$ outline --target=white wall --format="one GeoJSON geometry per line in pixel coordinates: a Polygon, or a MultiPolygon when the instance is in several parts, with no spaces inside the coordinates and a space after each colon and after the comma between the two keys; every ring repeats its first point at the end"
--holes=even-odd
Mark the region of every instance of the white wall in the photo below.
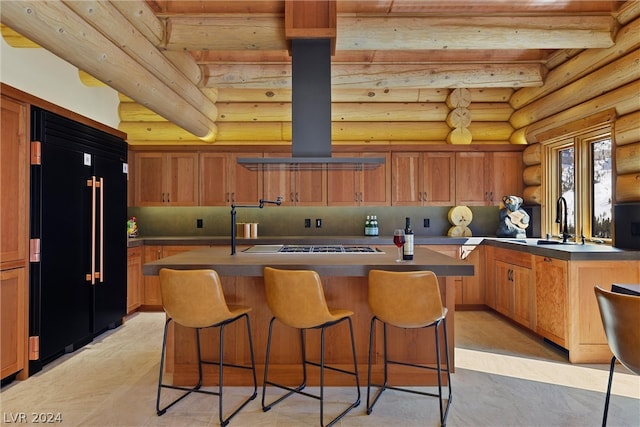
{"type": "Polygon", "coordinates": [[[119,123],[118,110],[119,99],[116,91],[108,87],[87,87],[80,81],[77,68],[42,48],[14,48],[8,45],[0,35],[0,81],[11,86],[116,129],[119,123]]]}

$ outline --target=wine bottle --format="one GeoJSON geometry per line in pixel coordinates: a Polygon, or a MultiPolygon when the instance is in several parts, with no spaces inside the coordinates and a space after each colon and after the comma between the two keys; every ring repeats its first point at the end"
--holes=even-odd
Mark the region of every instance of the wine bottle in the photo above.
{"type": "Polygon", "coordinates": [[[365,221],[364,232],[365,236],[369,236],[372,234],[371,231],[372,227],[371,226],[371,218],[368,214],[365,221]]]}
{"type": "Polygon", "coordinates": [[[379,234],[379,230],[377,216],[375,215],[373,216],[372,217],[372,235],[374,236],[378,236],[379,234]]]}
{"type": "Polygon", "coordinates": [[[414,254],[414,234],[410,224],[410,218],[406,216],[405,221],[405,243],[403,247],[403,260],[413,260],[414,254]]]}

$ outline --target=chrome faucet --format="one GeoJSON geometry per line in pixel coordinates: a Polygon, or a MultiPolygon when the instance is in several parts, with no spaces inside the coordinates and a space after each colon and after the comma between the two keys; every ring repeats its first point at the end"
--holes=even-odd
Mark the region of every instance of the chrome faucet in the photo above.
{"type": "Polygon", "coordinates": [[[231,255],[234,255],[236,252],[236,232],[237,234],[236,226],[236,208],[258,208],[262,209],[264,206],[264,204],[274,204],[280,206],[281,204],[282,197],[278,195],[276,201],[265,200],[263,199],[259,199],[259,205],[236,205],[232,203],[231,206],[231,255]]]}
{"type": "Polygon", "coordinates": [[[555,222],[560,224],[560,230],[562,234],[563,243],[566,243],[569,236],[568,229],[568,220],[567,203],[565,197],[561,197],[557,200],[556,213],[556,217],[555,222]]]}

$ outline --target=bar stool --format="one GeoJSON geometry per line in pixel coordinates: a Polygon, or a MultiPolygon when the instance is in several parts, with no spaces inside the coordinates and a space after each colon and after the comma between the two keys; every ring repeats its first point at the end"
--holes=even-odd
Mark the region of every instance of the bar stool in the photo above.
{"type": "Polygon", "coordinates": [[[263,411],[268,411],[275,405],[295,393],[320,400],[320,424],[324,425],[324,369],[354,376],[357,393],[357,398],[343,411],[326,425],[331,426],[360,403],[360,392],[356,358],[354,337],[351,317],[354,312],[343,309],[328,309],[321,281],[317,272],[310,270],[280,270],[269,267],[264,267],[264,281],[267,303],[273,315],[269,325],[264,376],[262,403],[263,411]],[[283,324],[292,328],[299,329],[302,359],[303,380],[297,387],[291,387],[273,382],[268,380],[268,375],[273,327],[276,319],[283,324]],[[354,370],[350,371],[325,364],[325,332],[327,328],[347,320],[350,333],[354,370]],[[306,329],[317,329],[321,330],[320,341],[320,363],[308,360],[305,348],[305,333],[306,329]],[[307,375],[307,365],[315,366],[320,368],[320,395],[311,394],[303,391],[306,386],[307,375]],[[268,384],[287,391],[288,392],[269,404],[265,404],[266,388],[268,384]]]}
{"type": "Polygon", "coordinates": [[[636,375],[640,375],[640,331],[638,327],[640,323],[640,296],[627,295],[608,291],[596,285],[594,289],[607,341],[613,356],[610,363],[610,370],[603,415],[602,426],[606,427],[613,377],[615,369],[616,360],[636,375]]]}
{"type": "Polygon", "coordinates": [[[439,397],[441,426],[445,426],[448,413],[452,398],[446,320],[447,309],[442,306],[437,276],[431,271],[396,272],[377,270],[370,270],[368,280],[368,302],[373,315],[371,320],[368,365],[367,404],[367,414],[371,414],[374,406],[384,390],[389,389],[428,396],[439,397]],[[390,360],[387,355],[387,325],[408,329],[433,327],[435,334],[436,367],[390,360]],[[438,387],[438,394],[425,392],[388,385],[388,367],[392,364],[437,371],[438,387]],[[372,355],[376,321],[381,322],[383,326],[384,380],[383,384],[372,384],[372,355]],[[448,391],[446,408],[443,403],[442,384],[442,372],[440,352],[439,328],[442,324],[445,344],[446,368],[448,391]],[[371,386],[378,388],[372,402],[370,398],[371,386]]]}
{"type": "Polygon", "coordinates": [[[218,274],[213,270],[181,270],[161,269],[159,273],[162,302],[167,315],[165,324],[156,405],[157,416],[161,416],[172,406],[193,392],[219,396],[219,418],[221,426],[226,426],[232,417],[257,396],[257,383],[249,317],[247,317],[252,308],[236,305],[227,305],[218,274]],[[198,383],[193,387],[183,387],[163,383],[168,328],[172,321],[184,327],[196,329],[196,337],[198,361],[198,383]],[[223,372],[225,367],[251,370],[253,378],[253,394],[245,400],[227,417],[223,419],[223,372]],[[223,361],[224,349],[224,327],[242,318],[246,319],[247,334],[251,360],[251,366],[226,363],[223,361]],[[202,360],[200,344],[200,331],[207,328],[219,328],[219,361],[202,360]],[[202,382],[202,368],[203,364],[218,365],[218,391],[201,390],[202,382]],[[186,391],[185,393],[162,408],[160,406],[162,388],[186,391]]]}

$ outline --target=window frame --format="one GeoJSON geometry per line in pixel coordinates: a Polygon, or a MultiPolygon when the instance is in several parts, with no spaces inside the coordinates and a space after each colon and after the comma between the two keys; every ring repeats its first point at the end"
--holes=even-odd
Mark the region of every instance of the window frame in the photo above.
{"type": "Polygon", "coordinates": [[[542,186],[545,190],[541,215],[541,229],[543,234],[559,235],[555,221],[556,213],[556,202],[559,197],[559,150],[574,147],[574,169],[575,195],[574,199],[575,211],[575,235],[570,241],[580,241],[582,231],[587,241],[596,240],[612,245],[612,238],[592,238],[593,222],[592,212],[594,199],[592,180],[593,174],[592,143],[608,139],[611,143],[612,176],[611,197],[613,209],[614,197],[614,150],[613,129],[610,122],[602,123],[587,128],[556,136],[541,142],[543,150],[543,163],[542,186]]]}

